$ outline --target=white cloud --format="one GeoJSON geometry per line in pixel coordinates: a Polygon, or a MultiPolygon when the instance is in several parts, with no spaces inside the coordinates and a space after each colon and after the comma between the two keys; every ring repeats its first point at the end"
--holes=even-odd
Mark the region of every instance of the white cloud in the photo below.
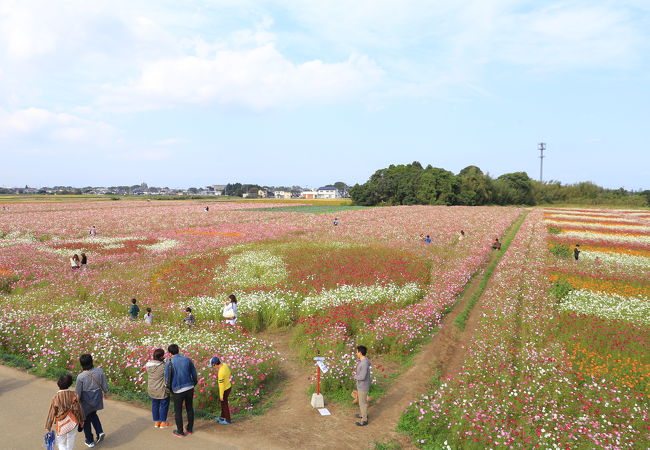
{"type": "Polygon", "coordinates": [[[112,126],[100,121],[89,120],[65,113],[57,113],[44,109],[33,107],[8,113],[0,110],[0,141],[18,141],[22,139],[32,140],[36,139],[55,142],[102,142],[117,132],[112,126]]]}
{"type": "Polygon", "coordinates": [[[279,52],[272,43],[251,49],[239,50],[219,50],[211,59],[194,56],[159,60],[145,63],[138,81],[124,86],[105,86],[99,103],[108,106],[132,109],[148,109],[186,104],[199,105],[218,104],[262,110],[270,108],[297,105],[312,101],[323,102],[356,96],[369,90],[381,79],[383,72],[375,63],[365,56],[353,55],[345,62],[331,63],[315,60],[297,64],[292,62],[279,52]]]}

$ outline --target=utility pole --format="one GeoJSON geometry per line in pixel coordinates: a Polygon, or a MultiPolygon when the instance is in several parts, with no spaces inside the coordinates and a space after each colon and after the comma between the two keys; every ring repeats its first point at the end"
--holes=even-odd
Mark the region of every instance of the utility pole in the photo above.
{"type": "Polygon", "coordinates": [[[537,145],[539,145],[540,157],[539,155],[540,161],[540,175],[539,179],[540,183],[543,182],[543,161],[544,157],[545,157],[543,153],[546,149],[546,143],[542,142],[537,145]]]}

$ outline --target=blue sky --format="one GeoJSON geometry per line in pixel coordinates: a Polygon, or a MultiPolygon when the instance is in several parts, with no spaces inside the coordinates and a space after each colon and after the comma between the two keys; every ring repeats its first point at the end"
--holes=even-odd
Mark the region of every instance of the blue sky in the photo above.
{"type": "Polygon", "coordinates": [[[336,181],[363,182],[379,167],[416,161],[457,172],[467,165],[475,165],[494,176],[521,170],[539,178],[538,141],[547,142],[544,178],[570,183],[587,180],[610,188],[650,189],[650,2],[646,0],[528,1],[506,0],[326,0],[237,0],[167,1],[1,0],[0,11],[0,186],[148,184],[175,187],[242,182],[276,185],[318,186],[336,181]]]}

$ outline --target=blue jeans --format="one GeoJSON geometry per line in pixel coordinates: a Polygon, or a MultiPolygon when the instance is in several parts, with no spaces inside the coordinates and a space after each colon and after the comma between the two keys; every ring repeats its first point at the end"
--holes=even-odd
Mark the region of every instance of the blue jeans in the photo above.
{"type": "Polygon", "coordinates": [[[96,411],[94,411],[87,415],[84,424],[83,428],[85,436],[86,443],[94,442],[91,426],[95,429],[97,436],[104,431],[99,418],[96,411]]]}
{"type": "Polygon", "coordinates": [[[170,398],[169,397],[162,399],[156,399],[152,398],[152,414],[154,422],[166,422],[169,408],[170,398]]]}

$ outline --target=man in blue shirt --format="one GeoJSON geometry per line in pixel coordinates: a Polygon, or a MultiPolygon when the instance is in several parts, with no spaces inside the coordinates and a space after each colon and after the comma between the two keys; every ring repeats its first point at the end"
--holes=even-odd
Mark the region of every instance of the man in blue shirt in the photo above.
{"type": "Polygon", "coordinates": [[[190,358],[179,354],[179,348],[177,344],[172,344],[168,347],[168,351],[172,356],[165,368],[165,379],[172,392],[174,403],[175,418],[177,429],[172,432],[176,437],[184,437],[188,434],[193,434],[194,414],[193,405],[194,387],[198,381],[195,366],[190,358]],[[184,431],[182,414],[183,406],[184,402],[188,420],[187,426],[184,431]]]}

